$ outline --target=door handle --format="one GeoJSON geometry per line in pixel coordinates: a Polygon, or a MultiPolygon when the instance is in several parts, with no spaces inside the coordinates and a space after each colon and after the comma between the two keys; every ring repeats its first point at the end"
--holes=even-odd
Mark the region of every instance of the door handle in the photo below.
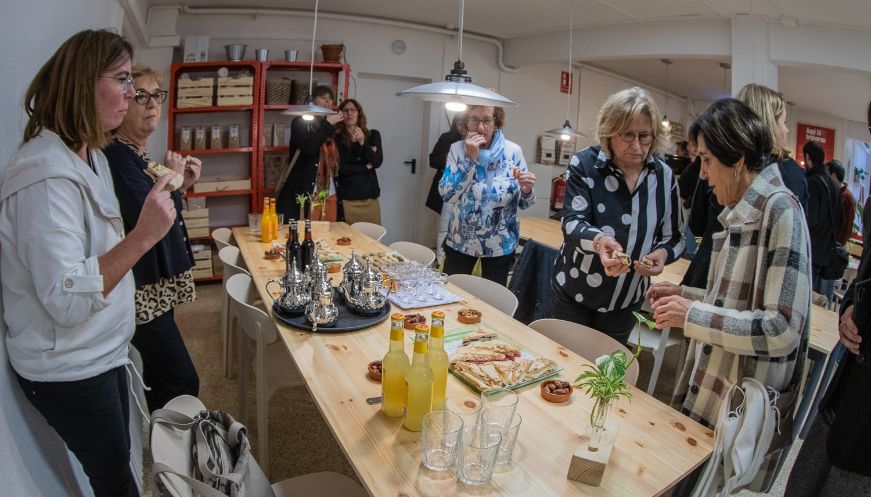
{"type": "Polygon", "coordinates": [[[411,169],[411,174],[415,174],[416,172],[416,158],[414,158],[409,161],[404,161],[405,166],[406,165],[410,165],[411,169]]]}

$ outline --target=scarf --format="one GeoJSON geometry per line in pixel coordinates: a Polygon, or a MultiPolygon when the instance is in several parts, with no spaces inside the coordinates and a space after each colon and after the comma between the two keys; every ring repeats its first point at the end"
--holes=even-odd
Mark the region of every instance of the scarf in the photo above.
{"type": "Polygon", "coordinates": [[[334,138],[329,138],[321,147],[316,179],[316,185],[317,191],[329,190],[330,186],[330,180],[337,175],[339,166],[339,152],[336,144],[334,138]]]}
{"type": "Polygon", "coordinates": [[[477,162],[486,168],[488,172],[494,171],[498,166],[502,158],[504,151],[504,136],[501,129],[497,129],[494,133],[489,149],[481,148],[479,150],[477,162]]]}

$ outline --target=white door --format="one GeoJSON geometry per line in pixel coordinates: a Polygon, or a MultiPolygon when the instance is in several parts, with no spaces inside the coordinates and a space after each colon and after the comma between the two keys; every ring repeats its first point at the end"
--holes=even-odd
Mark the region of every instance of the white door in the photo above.
{"type": "Polygon", "coordinates": [[[424,205],[429,184],[422,186],[425,179],[424,168],[428,167],[426,156],[422,154],[422,147],[426,101],[396,96],[397,92],[427,82],[422,80],[361,73],[356,76],[356,98],[365,111],[369,128],[378,130],[381,134],[384,160],[377,173],[381,192],[380,201],[382,224],[388,231],[382,243],[389,244],[395,241],[420,241],[417,230],[419,210],[426,209],[424,205]]]}

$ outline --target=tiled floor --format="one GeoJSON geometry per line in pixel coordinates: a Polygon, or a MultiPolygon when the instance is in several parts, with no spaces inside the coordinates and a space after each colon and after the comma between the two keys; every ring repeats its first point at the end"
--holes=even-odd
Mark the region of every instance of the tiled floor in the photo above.
{"type": "MultiPolygon", "coordinates": [[[[345,457],[304,386],[281,389],[273,396],[269,411],[270,443],[269,475],[272,482],[306,473],[320,471],[334,471],[354,477],[354,471],[345,457]]],[[[196,302],[176,309],[178,323],[200,376],[200,398],[209,408],[225,410],[234,415],[238,414],[238,380],[224,378],[221,360],[220,313],[222,289],[221,284],[198,285],[196,302]]],[[[667,351],[655,394],[657,398],[665,402],[670,398],[677,368],[678,346],[667,351]]],[[[249,427],[249,436],[256,454],[257,427],[253,415],[255,409],[253,383],[249,388],[248,410],[252,419],[240,420],[249,427]]],[[[782,496],[786,478],[800,444],[796,444],[770,495],[782,496]]],[[[646,352],[641,355],[641,371],[637,386],[646,389],[652,366],[652,356],[646,352]]],[[[151,495],[151,485],[147,486],[145,496],[151,495]]],[[[735,495],[757,495],[746,491],[735,495]]]]}

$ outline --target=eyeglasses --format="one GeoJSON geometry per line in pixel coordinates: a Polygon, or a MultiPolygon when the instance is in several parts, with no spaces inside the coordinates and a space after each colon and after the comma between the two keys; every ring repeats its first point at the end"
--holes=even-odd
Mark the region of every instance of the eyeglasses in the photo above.
{"type": "Polygon", "coordinates": [[[144,90],[136,90],[134,98],[135,102],[141,105],[147,105],[150,99],[154,99],[157,104],[161,104],[165,102],[167,98],[168,92],[165,90],[158,90],[153,93],[150,93],[144,90]]]}
{"type": "Polygon", "coordinates": [[[113,79],[117,81],[121,87],[122,95],[128,96],[133,90],[134,82],[133,76],[126,74],[119,76],[104,76],[102,75],[98,77],[113,79]]]}
{"type": "Polygon", "coordinates": [[[342,113],[350,114],[353,113],[357,113],[359,112],[358,109],[352,108],[346,108],[341,110],[342,113]]]}
{"type": "Polygon", "coordinates": [[[482,124],[488,129],[494,122],[493,118],[488,117],[481,119],[472,117],[467,121],[471,128],[476,128],[482,124]]]}
{"type": "Polygon", "coordinates": [[[632,132],[625,132],[618,135],[621,140],[626,143],[631,143],[638,139],[640,145],[648,145],[652,143],[654,136],[652,133],[641,133],[637,134],[632,132]]]}

